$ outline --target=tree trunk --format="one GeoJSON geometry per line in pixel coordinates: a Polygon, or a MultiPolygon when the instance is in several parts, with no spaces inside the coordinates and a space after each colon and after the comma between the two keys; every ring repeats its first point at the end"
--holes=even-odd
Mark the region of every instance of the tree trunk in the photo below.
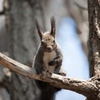
{"type": "MultiPolygon", "coordinates": [[[[9,34],[9,53],[10,57],[20,62],[30,66],[32,65],[32,61],[35,53],[39,42],[39,37],[36,31],[34,20],[35,19],[37,19],[38,20],[40,25],[43,31],[45,29],[44,26],[45,26],[44,22],[43,5],[43,0],[5,0],[5,3],[4,3],[6,10],[6,18],[7,26],[9,34]]],[[[12,71],[11,79],[11,83],[9,91],[10,92],[11,100],[34,100],[36,97],[38,93],[38,90],[36,86],[35,85],[34,81],[30,79],[27,77],[22,76],[13,72],[12,71]]]]}
{"type": "MultiPolygon", "coordinates": [[[[96,83],[98,88],[99,88],[100,91],[100,6],[99,0],[88,0],[88,5],[89,21],[89,38],[88,43],[89,49],[89,53],[88,58],[89,56],[90,71],[90,77],[94,77],[92,76],[98,77],[98,79],[96,78],[97,83],[96,83]]],[[[100,92],[99,92],[97,96],[96,95],[95,100],[100,100],[100,92]]],[[[94,98],[90,98],[92,97],[88,98],[88,100],[94,100],[94,98]]]]}
{"type": "Polygon", "coordinates": [[[95,76],[99,75],[100,69],[99,64],[100,66],[100,63],[98,62],[100,59],[99,54],[100,56],[100,6],[98,0],[88,0],[88,7],[89,11],[88,9],[89,13],[89,29],[90,27],[89,34],[89,55],[90,69],[90,75],[91,77],[97,75],[95,76]]]}

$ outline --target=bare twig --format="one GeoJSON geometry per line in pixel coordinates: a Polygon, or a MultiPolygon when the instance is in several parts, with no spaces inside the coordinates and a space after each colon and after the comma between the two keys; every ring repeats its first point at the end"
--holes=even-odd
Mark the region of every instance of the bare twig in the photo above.
{"type": "Polygon", "coordinates": [[[4,10],[0,12],[0,15],[4,15],[5,14],[4,10]]]}
{"type": "Polygon", "coordinates": [[[3,82],[3,80],[1,76],[0,79],[0,88],[4,88],[5,86],[3,82]]]}
{"type": "Polygon", "coordinates": [[[5,76],[4,77],[0,77],[0,88],[5,88],[9,94],[10,91],[10,88],[11,80],[9,80],[9,77],[5,76]]]}
{"type": "Polygon", "coordinates": [[[74,0],[75,5],[81,9],[83,10],[87,10],[88,9],[80,5],[75,1],[74,0]]]}
{"type": "Polygon", "coordinates": [[[89,97],[90,95],[91,97],[91,93],[94,94],[93,96],[97,94],[98,90],[98,89],[94,83],[96,82],[92,82],[77,78],[69,78],[65,76],[62,76],[47,72],[43,72],[42,74],[38,75],[35,74],[32,68],[31,68],[16,61],[8,57],[1,53],[0,54],[0,64],[4,66],[5,67],[9,68],[9,69],[18,73],[22,75],[27,76],[34,79],[44,81],[49,83],[54,86],[59,88],[68,89],[84,95],[85,96],[89,97]]]}

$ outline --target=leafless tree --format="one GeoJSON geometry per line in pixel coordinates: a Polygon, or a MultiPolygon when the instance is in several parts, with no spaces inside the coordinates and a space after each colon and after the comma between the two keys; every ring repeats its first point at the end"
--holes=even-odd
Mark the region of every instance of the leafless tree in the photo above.
{"type": "MultiPolygon", "coordinates": [[[[35,99],[36,96],[38,92],[37,88],[32,84],[34,84],[33,79],[35,79],[47,82],[56,87],[70,90],[74,91],[83,95],[87,97],[87,100],[100,100],[100,51],[99,53],[100,47],[99,43],[100,41],[100,1],[98,0],[88,0],[88,4],[89,22],[89,36],[88,41],[89,55],[88,55],[90,67],[90,74],[91,78],[89,80],[85,80],[77,78],[70,78],[63,76],[57,75],[52,73],[46,72],[39,75],[34,74],[30,66],[31,61],[32,62],[30,57],[29,57],[32,53],[27,52],[31,49],[34,51],[35,48],[30,48],[30,43],[26,45],[24,45],[25,43],[25,41],[23,37],[26,35],[27,39],[30,41],[33,41],[31,40],[34,36],[31,34],[36,32],[33,24],[30,22],[33,20],[29,19],[25,19],[29,17],[27,15],[32,16],[33,19],[37,17],[34,17],[39,15],[37,14],[42,14],[44,13],[39,8],[43,7],[42,4],[42,0],[41,1],[37,0],[38,1],[32,0],[26,0],[25,2],[16,0],[9,0],[8,4],[10,5],[5,11],[7,18],[7,23],[9,34],[9,40],[10,44],[9,45],[9,49],[10,57],[11,57],[16,60],[14,60],[0,53],[0,64],[15,72],[13,72],[5,71],[5,77],[0,79],[0,85],[1,87],[5,87],[9,92],[11,96],[11,100],[20,100],[24,99],[25,100],[29,99],[31,100],[35,99]],[[36,13],[34,9],[36,9],[39,10],[40,12],[41,13],[36,13]],[[14,8],[18,7],[19,5],[19,9],[17,10],[14,8]],[[23,48],[25,51],[25,56],[23,53],[23,48]],[[33,30],[31,33],[30,28],[33,28],[33,30]],[[33,9],[29,12],[27,10],[29,9],[33,9]],[[32,26],[31,26],[28,24],[28,20],[29,22],[32,26]],[[18,58],[17,54],[21,54],[18,56],[21,58],[18,58]],[[20,20],[22,16],[23,20],[20,21],[20,20]],[[32,15],[32,13],[34,10],[34,15],[32,15]],[[27,65],[20,64],[23,63],[27,65]],[[33,6],[33,5],[37,5],[38,6],[33,6]],[[26,20],[26,24],[24,23],[26,20]],[[29,7],[26,9],[24,8],[29,7]],[[17,3],[17,5],[14,4],[17,3]],[[26,10],[25,11],[25,12],[22,11],[26,10]],[[21,16],[18,15],[21,14],[21,16]],[[20,51],[18,49],[19,47],[20,51]]],[[[41,24],[41,27],[44,21],[43,14],[42,16],[42,18],[39,17],[38,21],[39,20],[41,24]]],[[[32,45],[37,45],[36,43],[32,42],[32,45]]],[[[41,28],[45,29],[45,25],[41,28]]],[[[38,42],[36,38],[35,42],[38,42]]]]}

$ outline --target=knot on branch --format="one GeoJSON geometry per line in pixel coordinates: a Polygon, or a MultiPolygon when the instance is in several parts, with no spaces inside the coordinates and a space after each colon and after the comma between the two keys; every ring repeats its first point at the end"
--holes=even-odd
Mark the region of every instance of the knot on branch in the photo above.
{"type": "MultiPolygon", "coordinates": [[[[98,76],[95,76],[91,78],[90,79],[89,81],[96,85],[97,89],[94,93],[94,96],[95,100],[99,100],[100,100],[100,75],[96,75],[98,76]],[[96,98],[97,98],[98,99],[96,99],[96,98]]],[[[94,100],[94,99],[93,98],[93,100],[94,100]]]]}

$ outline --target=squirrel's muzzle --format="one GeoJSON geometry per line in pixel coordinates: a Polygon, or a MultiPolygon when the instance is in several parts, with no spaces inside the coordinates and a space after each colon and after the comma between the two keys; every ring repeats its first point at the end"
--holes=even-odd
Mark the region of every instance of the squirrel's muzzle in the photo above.
{"type": "Polygon", "coordinates": [[[47,50],[49,51],[52,51],[52,46],[47,46],[47,50]]]}

